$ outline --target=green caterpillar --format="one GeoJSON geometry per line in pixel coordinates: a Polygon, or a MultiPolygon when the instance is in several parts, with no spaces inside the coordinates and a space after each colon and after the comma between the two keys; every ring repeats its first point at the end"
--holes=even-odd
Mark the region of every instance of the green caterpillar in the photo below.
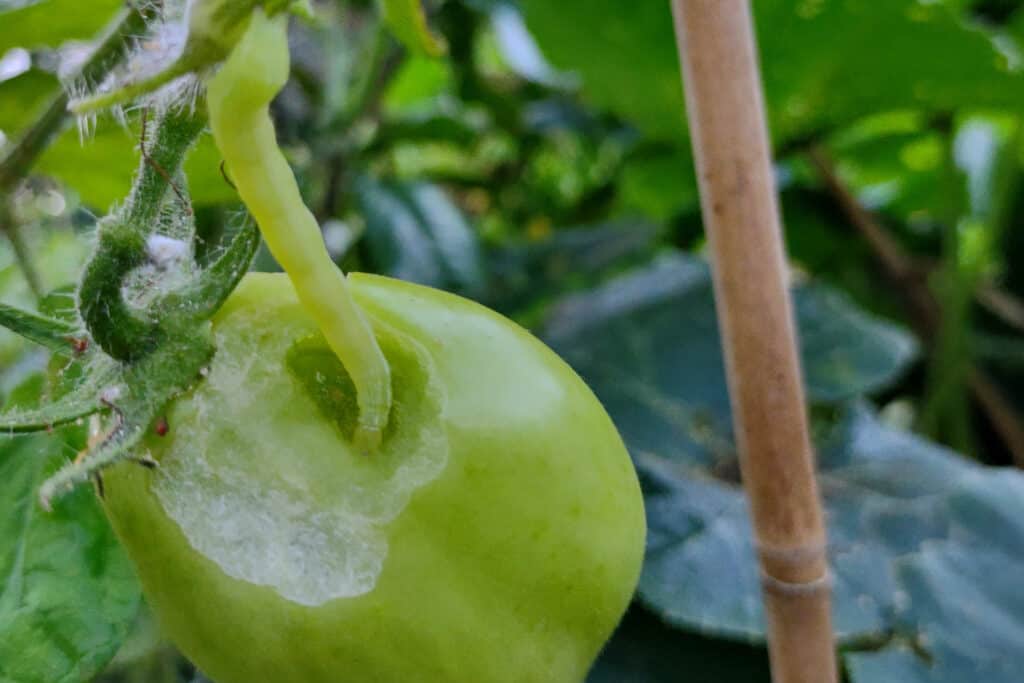
{"type": "Polygon", "coordinates": [[[268,106],[286,82],[290,67],[286,15],[268,17],[261,8],[254,10],[246,30],[218,72],[208,83],[207,98],[212,133],[241,197],[256,220],[271,252],[288,274],[305,309],[310,313],[352,378],[358,394],[359,424],[355,439],[356,446],[365,450],[376,449],[386,425],[392,401],[390,371],[370,326],[353,299],[345,276],[328,256],[317,221],[305,205],[292,172],[278,146],[268,106]]]}

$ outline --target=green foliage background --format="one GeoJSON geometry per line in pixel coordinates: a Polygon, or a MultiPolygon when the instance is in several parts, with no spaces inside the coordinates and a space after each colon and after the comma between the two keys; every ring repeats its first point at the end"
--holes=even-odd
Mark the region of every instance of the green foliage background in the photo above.
{"type": "MultiPolygon", "coordinates": [[[[426,5],[441,57],[409,53],[383,31],[375,2],[322,0],[315,21],[292,26],[293,80],[273,107],[280,138],[338,264],[448,289],[490,305],[534,330],[582,374],[616,420],[642,477],[648,511],[648,551],[636,602],[590,676],[590,682],[768,681],[757,572],[731,425],[668,2],[600,0],[439,0],[426,5]]],[[[1024,103],[1024,6],[1012,0],[753,0],[791,264],[803,362],[828,518],[837,635],[848,682],[1024,681],[1024,606],[1016,577],[1024,574],[1024,477],[1012,464],[1024,465],[1024,263],[1021,108],[1024,103]]],[[[201,681],[151,622],[128,566],[89,491],[80,490],[48,516],[34,506],[41,478],[84,446],[81,428],[72,426],[54,438],[22,437],[0,440],[0,683],[201,681]]],[[[0,301],[58,311],[69,305],[66,292],[37,301],[30,273],[42,294],[77,280],[97,219],[126,196],[137,162],[141,117],[137,108],[120,117],[103,115],[86,136],[68,124],[19,182],[0,188],[0,301]]],[[[0,159],[17,145],[61,87],[59,75],[122,7],[118,0],[0,0],[0,159]]],[[[224,233],[240,206],[206,135],[185,164],[201,252],[224,233]]],[[[0,330],[0,393],[9,407],[37,396],[48,357],[0,330]]],[[[277,268],[265,252],[256,267],[277,268]]]]}

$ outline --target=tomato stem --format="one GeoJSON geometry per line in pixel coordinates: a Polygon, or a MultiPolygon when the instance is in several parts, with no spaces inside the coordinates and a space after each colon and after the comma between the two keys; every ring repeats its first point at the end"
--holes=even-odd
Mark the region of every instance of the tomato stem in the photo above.
{"type": "Polygon", "coordinates": [[[71,101],[68,106],[70,112],[77,115],[87,114],[128,102],[155,91],[176,79],[191,73],[198,65],[186,59],[179,59],[163,70],[147,78],[125,84],[115,89],[71,101]]]}
{"type": "Polygon", "coordinates": [[[157,126],[157,131],[141,161],[139,173],[128,200],[121,210],[100,222],[97,232],[98,243],[96,251],[86,267],[79,290],[80,313],[92,337],[107,354],[118,360],[125,361],[139,358],[155,348],[162,337],[158,321],[144,318],[126,303],[122,294],[122,285],[130,272],[147,261],[146,240],[152,232],[170,187],[168,178],[178,173],[186,153],[204,127],[205,118],[202,114],[171,110],[162,116],[157,126]]]}

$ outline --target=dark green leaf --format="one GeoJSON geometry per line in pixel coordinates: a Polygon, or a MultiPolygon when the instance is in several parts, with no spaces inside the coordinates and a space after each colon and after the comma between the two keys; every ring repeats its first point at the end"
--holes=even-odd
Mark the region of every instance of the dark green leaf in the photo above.
{"type": "MultiPolygon", "coordinates": [[[[708,269],[701,263],[670,253],[648,269],[613,280],[593,292],[572,296],[552,308],[543,335],[588,381],[611,414],[644,474],[650,528],[648,555],[640,590],[643,599],[671,621],[698,630],[757,640],[763,637],[762,610],[746,502],[741,489],[708,269]]],[[[883,428],[868,412],[852,410],[835,426],[825,420],[817,423],[836,579],[836,621],[839,635],[847,641],[877,638],[891,626],[894,586],[892,562],[927,539],[943,537],[950,523],[932,510],[939,494],[953,495],[950,486],[972,466],[920,440],[883,428]]],[[[855,309],[843,298],[821,286],[809,286],[794,291],[809,396],[822,405],[845,401],[891,382],[913,358],[915,347],[910,336],[855,309]]]]}
{"type": "Polygon", "coordinates": [[[1024,647],[1024,600],[1019,586],[1024,567],[1019,538],[1022,532],[1020,512],[1024,482],[1018,473],[1006,472],[998,479],[980,478],[977,489],[961,492],[960,501],[992,508],[1001,507],[998,521],[986,516],[964,520],[954,519],[955,530],[962,531],[957,522],[967,521],[980,535],[948,542],[928,544],[898,564],[898,581],[908,607],[901,614],[901,631],[912,635],[919,651],[915,652],[899,646],[872,653],[846,655],[853,683],[871,683],[884,680],[936,683],[960,683],[964,681],[984,681],[988,683],[1016,683],[1024,679],[1024,659],[1019,655],[1024,647]],[[997,532],[1014,527],[1018,542],[1008,555],[990,547],[987,542],[991,530],[997,532]],[[1015,497],[994,503],[987,498],[993,486],[1015,497]]]}
{"type": "MultiPolygon", "coordinates": [[[[647,268],[621,277],[593,291],[566,298],[551,311],[543,336],[573,364],[578,358],[585,377],[599,388],[616,385],[627,395],[633,386],[645,385],[640,390],[667,395],[694,408],[703,406],[715,413],[713,419],[728,424],[728,408],[709,270],[703,262],[671,252],[647,268]]],[[[835,402],[881,388],[898,376],[916,354],[916,344],[908,334],[894,326],[863,314],[837,292],[815,284],[795,289],[794,297],[807,385],[812,401],[835,402]]],[[[654,401],[632,395],[625,403],[647,405],[654,401]]]]}
{"type": "Polygon", "coordinates": [[[643,221],[625,220],[599,225],[561,229],[542,240],[519,243],[507,243],[490,251],[488,258],[491,281],[485,300],[488,305],[506,313],[519,313],[552,297],[570,290],[591,287],[616,270],[649,259],[653,253],[658,232],[656,226],[643,221]]]}
{"type": "Polygon", "coordinates": [[[383,120],[373,142],[374,149],[385,149],[394,145],[420,141],[431,142],[442,141],[462,145],[468,145],[477,141],[486,129],[488,122],[487,116],[477,110],[467,110],[452,104],[450,100],[442,99],[426,107],[419,107],[397,114],[390,115],[383,120]]]}
{"type": "Polygon", "coordinates": [[[52,74],[36,69],[32,69],[22,74],[0,83],[0,128],[9,138],[13,137],[14,132],[29,124],[41,110],[48,98],[58,91],[60,84],[52,74]]]}
{"type": "Polygon", "coordinates": [[[667,153],[626,159],[620,172],[617,198],[619,206],[627,212],[640,212],[651,219],[663,221],[671,218],[682,211],[697,209],[699,202],[697,183],[692,159],[686,154],[666,152],[667,153]]]}
{"type": "MultiPolygon", "coordinates": [[[[931,676],[930,667],[908,646],[894,646],[876,652],[848,653],[843,657],[852,683],[876,683],[884,681],[897,681],[901,683],[941,683],[931,676]]],[[[961,679],[957,679],[956,683],[960,683],[961,679]]]]}
{"type": "Polygon", "coordinates": [[[446,48],[444,41],[432,34],[427,24],[426,17],[420,0],[380,0],[384,21],[403,44],[412,51],[436,57],[442,55],[446,48]]]}
{"type": "Polygon", "coordinates": [[[363,177],[357,187],[359,204],[366,222],[365,239],[369,258],[376,271],[409,281],[450,290],[470,296],[477,294],[483,286],[484,276],[481,267],[481,254],[476,234],[463,215],[439,187],[427,183],[387,184],[363,177]]]}
{"type": "MultiPolygon", "coordinates": [[[[853,657],[853,670],[890,672],[885,678],[866,676],[855,681],[902,680],[897,672],[924,667],[921,679],[941,683],[966,680],[1020,681],[1019,658],[1013,656],[1024,644],[1024,607],[1017,585],[1024,559],[1024,474],[983,468],[916,437],[885,427],[865,408],[852,407],[837,423],[817,422],[821,483],[829,527],[829,556],[834,578],[834,618],[838,635],[849,647],[882,642],[894,629],[903,641],[919,642],[934,658],[934,670],[913,655],[894,651],[853,657]]],[[[666,619],[687,629],[755,641],[764,639],[764,626],[759,581],[746,500],[738,484],[736,458],[726,415],[711,420],[722,408],[723,378],[694,373],[660,388],[651,386],[650,350],[679,348],[676,363],[693,372],[711,362],[694,343],[653,339],[620,351],[616,387],[597,363],[601,359],[574,349],[569,357],[607,405],[638,462],[644,485],[649,526],[647,555],[640,586],[640,597],[666,619]]],[[[602,339],[611,332],[606,328],[589,327],[589,339],[602,339]]]]}
{"type": "Polygon", "coordinates": [[[41,481],[77,448],[60,435],[49,436],[20,437],[0,445],[0,506],[4,510],[0,540],[0,577],[4,578],[0,595],[0,681],[7,683],[78,683],[92,678],[114,655],[130,627],[139,605],[139,590],[131,568],[91,491],[82,489],[66,499],[52,514],[45,514],[38,508],[35,493],[41,481]]]}
{"type": "MultiPolygon", "coordinates": [[[[792,3],[786,0],[759,0],[754,6],[771,129],[777,140],[783,143],[848,123],[863,115],[880,111],[912,108],[940,112],[975,106],[1019,107],[1024,98],[1023,77],[1007,68],[1007,59],[983,30],[964,24],[959,16],[942,3],[922,3],[912,0],[821,2],[792,3]]],[[[627,117],[655,138],[685,141],[682,95],[670,5],[659,0],[641,0],[630,5],[629,21],[623,21],[621,4],[615,0],[576,0],[554,3],[544,0],[523,0],[524,13],[543,50],[556,66],[577,71],[583,77],[585,93],[596,103],[627,117]]]]}
{"type": "Polygon", "coordinates": [[[865,310],[885,318],[902,319],[906,313],[902,299],[892,296],[891,284],[878,274],[871,249],[856,231],[836,214],[836,205],[833,198],[820,192],[794,187],[781,193],[785,230],[787,256],[800,271],[812,273],[816,280],[840,289],[865,310]]]}
{"type": "Polygon", "coordinates": [[[13,47],[37,48],[42,47],[56,47],[69,40],[83,40],[93,38],[123,5],[123,0],[31,0],[8,6],[0,5],[0,55],[13,47]]]}
{"type": "MultiPolygon", "coordinates": [[[[970,557],[980,564],[1002,562],[1005,576],[1012,577],[1024,558],[1019,542],[1008,554],[997,549],[1020,537],[1020,518],[1024,513],[1024,478],[1015,473],[986,470],[911,435],[886,428],[864,409],[855,409],[819,444],[820,480],[828,518],[829,556],[834,578],[834,619],[838,638],[852,647],[881,640],[892,628],[929,636],[930,632],[959,632],[962,640],[970,635],[992,649],[990,630],[1001,630],[1008,619],[1020,625],[1024,612],[1009,584],[993,581],[983,588],[983,575],[964,571],[961,586],[933,583],[934,595],[945,594],[954,602],[942,610],[928,606],[936,597],[915,593],[908,578],[931,548],[970,557]],[[987,589],[996,595],[987,604],[1002,604],[1001,611],[982,607],[973,595],[987,589]],[[962,600],[965,609],[974,610],[977,623],[968,624],[952,607],[962,600]],[[1005,495],[992,496],[1002,487],[1005,495]]],[[[648,554],[639,591],[644,600],[671,621],[695,630],[757,640],[764,637],[763,613],[746,501],[740,489],[730,481],[732,466],[702,467],[664,451],[639,454],[638,463],[644,474],[649,524],[648,554]]],[[[975,665],[989,657],[979,644],[975,665]]]]}

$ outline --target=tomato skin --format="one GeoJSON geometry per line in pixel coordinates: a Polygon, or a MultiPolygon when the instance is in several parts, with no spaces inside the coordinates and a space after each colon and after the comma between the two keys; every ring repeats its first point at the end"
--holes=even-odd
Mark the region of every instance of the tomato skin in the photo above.
{"type": "MultiPolygon", "coordinates": [[[[215,561],[195,550],[151,489],[156,473],[125,463],[105,475],[106,509],[137,567],[147,598],[167,632],[187,656],[218,683],[375,683],[579,683],[625,610],[638,580],[646,527],[637,477],[620,438],[592,392],[555,354],[521,328],[481,306],[446,293],[377,276],[352,275],[353,294],[376,328],[392,328],[418,342],[446,396],[441,417],[449,448],[446,464],[436,477],[413,492],[401,512],[384,527],[389,551],[370,591],[309,606],[287,599],[273,588],[230,577],[215,561]]],[[[214,321],[215,333],[247,334],[285,319],[308,320],[284,275],[249,275],[214,321]]],[[[179,397],[169,413],[170,433],[147,444],[163,466],[183,456],[190,396],[179,397]]],[[[251,424],[233,424],[229,428],[266,430],[267,452],[251,452],[251,466],[258,472],[263,458],[294,434],[275,434],[275,415],[252,413],[251,424]]],[[[258,363],[284,363],[282,358],[261,356],[258,363]]],[[[211,365],[229,361],[218,351],[211,365]]]]}

